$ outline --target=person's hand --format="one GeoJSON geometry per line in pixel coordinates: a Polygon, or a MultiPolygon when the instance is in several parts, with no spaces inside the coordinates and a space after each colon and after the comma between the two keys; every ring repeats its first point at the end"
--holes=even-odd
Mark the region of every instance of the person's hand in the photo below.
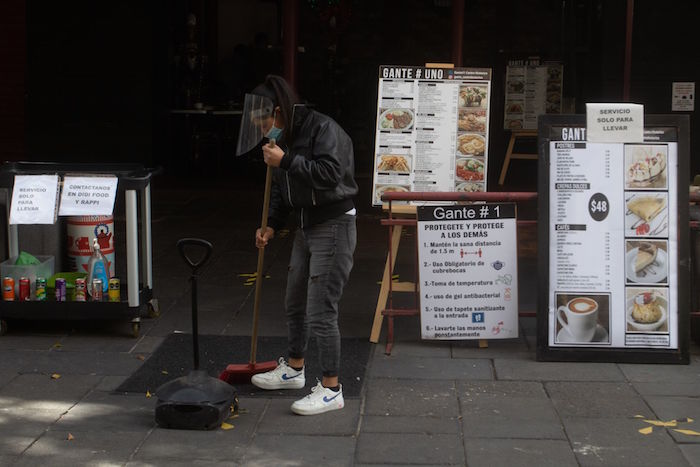
{"type": "Polygon", "coordinates": [[[279,167],[282,159],[284,155],[284,151],[277,145],[271,148],[269,144],[265,144],[262,149],[264,162],[269,166],[274,167],[279,167]]]}
{"type": "Polygon", "coordinates": [[[261,233],[261,229],[259,227],[256,231],[255,239],[255,243],[257,248],[264,248],[273,237],[274,239],[274,229],[268,226],[266,229],[264,234],[261,233]]]}

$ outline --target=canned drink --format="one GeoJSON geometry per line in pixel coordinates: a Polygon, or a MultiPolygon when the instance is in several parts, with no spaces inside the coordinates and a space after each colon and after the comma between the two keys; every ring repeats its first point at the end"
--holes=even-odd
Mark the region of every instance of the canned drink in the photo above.
{"type": "Polygon", "coordinates": [[[55,294],[57,302],[66,302],[66,278],[55,278],[55,294]]]}
{"type": "Polygon", "coordinates": [[[31,297],[30,279],[26,277],[21,277],[19,281],[19,301],[29,301],[31,297]]]}
{"type": "Polygon", "coordinates": [[[117,278],[110,278],[108,284],[108,298],[110,302],[120,302],[121,297],[120,296],[120,280],[117,278]]]}
{"type": "Polygon", "coordinates": [[[103,301],[103,283],[102,279],[93,279],[91,284],[92,296],[93,301],[103,301]]]}
{"type": "Polygon", "coordinates": [[[75,302],[86,302],[87,298],[86,279],[82,278],[77,278],[75,281],[75,302]]]}
{"type": "Polygon", "coordinates": [[[8,276],[3,278],[3,300],[8,301],[15,301],[15,283],[14,278],[8,276]]]}
{"type": "Polygon", "coordinates": [[[36,301],[46,301],[47,297],[46,291],[47,283],[46,278],[41,277],[37,277],[35,285],[36,285],[35,290],[36,301]]]}

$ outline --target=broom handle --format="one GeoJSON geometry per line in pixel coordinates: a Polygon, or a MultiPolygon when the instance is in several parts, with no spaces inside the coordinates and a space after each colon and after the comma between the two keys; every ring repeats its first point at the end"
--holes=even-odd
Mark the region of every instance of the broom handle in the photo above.
{"type": "MultiPolygon", "coordinates": [[[[254,365],[256,363],[258,324],[258,320],[263,277],[264,255],[265,248],[264,246],[259,249],[255,287],[254,305],[253,324],[251,338],[251,348],[250,363],[254,365]]],[[[262,216],[261,223],[261,236],[266,232],[269,209],[272,174],[272,169],[268,164],[266,172],[266,176],[262,216]]],[[[274,147],[276,141],[271,139],[269,143],[269,147],[274,147]]]]}

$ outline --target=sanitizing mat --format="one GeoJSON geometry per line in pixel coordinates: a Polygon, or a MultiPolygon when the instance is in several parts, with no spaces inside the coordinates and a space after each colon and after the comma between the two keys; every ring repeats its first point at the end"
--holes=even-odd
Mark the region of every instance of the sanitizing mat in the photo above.
{"type": "MultiPolygon", "coordinates": [[[[187,374],[193,369],[192,334],[176,333],[168,336],[144,364],[117,388],[116,392],[141,393],[154,393],[161,384],[187,374]]],[[[200,357],[200,369],[207,370],[211,376],[218,377],[228,364],[247,364],[250,357],[250,336],[240,336],[201,335],[199,339],[200,357]]],[[[371,346],[367,338],[341,338],[341,349],[340,381],[343,386],[343,394],[345,398],[359,397],[364,379],[371,346]]],[[[272,391],[260,389],[250,384],[236,384],[238,395],[269,397],[301,397],[307,394],[321,376],[316,343],[313,337],[309,343],[305,364],[306,387],[298,390],[286,390],[272,391]]],[[[277,360],[281,355],[286,357],[287,337],[259,337],[257,345],[257,362],[277,360]]]]}

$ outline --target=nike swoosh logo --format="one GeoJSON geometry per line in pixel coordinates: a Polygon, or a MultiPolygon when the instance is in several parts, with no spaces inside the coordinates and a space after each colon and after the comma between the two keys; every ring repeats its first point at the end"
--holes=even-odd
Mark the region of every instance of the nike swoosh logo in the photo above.
{"type": "Polygon", "coordinates": [[[300,373],[296,375],[292,376],[288,376],[285,372],[282,376],[283,381],[284,380],[288,380],[296,378],[302,375],[302,373],[300,373]]]}
{"type": "Polygon", "coordinates": [[[323,401],[326,403],[328,403],[337,398],[341,393],[339,391],[338,394],[330,398],[329,398],[326,396],[323,397],[323,401]]]}

